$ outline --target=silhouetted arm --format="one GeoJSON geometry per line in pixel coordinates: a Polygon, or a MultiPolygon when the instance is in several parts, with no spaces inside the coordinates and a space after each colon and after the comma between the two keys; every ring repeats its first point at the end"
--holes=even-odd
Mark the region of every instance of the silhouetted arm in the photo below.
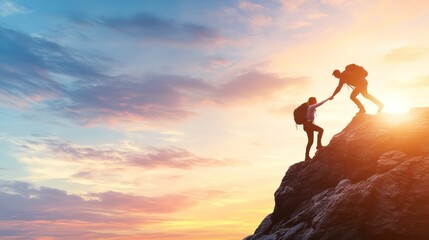
{"type": "Polygon", "coordinates": [[[325,103],[325,102],[329,100],[329,98],[323,101],[309,106],[308,108],[310,108],[314,109],[320,106],[325,103]]]}
{"type": "Polygon", "coordinates": [[[344,84],[345,83],[340,80],[338,85],[335,90],[332,96],[333,97],[339,92],[344,84]]]}

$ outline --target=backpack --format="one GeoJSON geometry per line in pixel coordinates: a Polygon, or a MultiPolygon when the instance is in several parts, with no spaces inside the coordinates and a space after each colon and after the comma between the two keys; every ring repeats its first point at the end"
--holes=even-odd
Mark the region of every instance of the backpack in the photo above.
{"type": "Polygon", "coordinates": [[[306,101],[305,103],[302,104],[294,110],[294,119],[296,124],[301,125],[299,124],[304,124],[306,121],[308,105],[306,101]]]}
{"type": "Polygon", "coordinates": [[[354,64],[350,64],[345,67],[345,71],[343,73],[345,72],[348,75],[354,78],[359,79],[365,78],[368,76],[368,72],[361,66],[354,64]]]}

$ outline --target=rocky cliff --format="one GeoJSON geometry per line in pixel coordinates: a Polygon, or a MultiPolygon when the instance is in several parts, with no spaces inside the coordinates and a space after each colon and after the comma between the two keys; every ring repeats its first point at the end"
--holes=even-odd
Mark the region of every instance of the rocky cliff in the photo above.
{"type": "Polygon", "coordinates": [[[333,137],[328,146],[318,151],[313,160],[297,163],[289,168],[275,194],[275,206],[273,212],[264,219],[253,235],[244,240],[264,239],[305,240],[309,239],[344,240],[408,240],[429,239],[429,108],[420,108],[403,115],[386,114],[372,115],[357,115],[343,131],[333,137]]]}

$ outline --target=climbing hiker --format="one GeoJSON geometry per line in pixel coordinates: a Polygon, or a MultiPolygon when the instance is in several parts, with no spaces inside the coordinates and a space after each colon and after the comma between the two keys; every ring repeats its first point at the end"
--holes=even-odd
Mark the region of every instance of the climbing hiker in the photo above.
{"type": "Polygon", "coordinates": [[[308,141],[307,143],[305,155],[305,160],[311,160],[310,156],[309,155],[310,149],[312,146],[314,139],[314,132],[316,131],[318,132],[317,139],[317,144],[316,149],[320,149],[324,147],[321,142],[324,130],[319,126],[315,124],[314,124],[316,108],[322,105],[327,101],[333,99],[332,95],[331,97],[319,103],[317,103],[317,99],[314,97],[310,97],[307,102],[308,106],[306,116],[306,120],[304,124],[304,130],[307,134],[308,141]]]}

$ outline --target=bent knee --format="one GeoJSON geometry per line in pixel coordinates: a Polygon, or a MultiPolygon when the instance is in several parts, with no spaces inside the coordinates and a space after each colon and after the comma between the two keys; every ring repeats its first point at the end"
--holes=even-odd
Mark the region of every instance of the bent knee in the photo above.
{"type": "Polygon", "coordinates": [[[357,95],[350,95],[350,99],[353,100],[357,99],[357,95]]]}

